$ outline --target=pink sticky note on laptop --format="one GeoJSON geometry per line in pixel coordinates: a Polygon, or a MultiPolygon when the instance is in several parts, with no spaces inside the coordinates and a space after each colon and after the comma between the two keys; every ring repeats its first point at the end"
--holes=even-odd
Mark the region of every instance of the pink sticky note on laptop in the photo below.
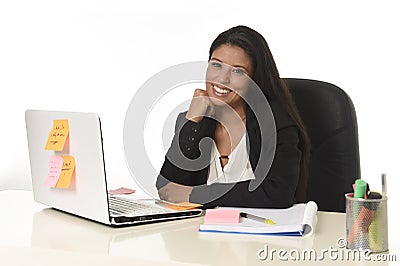
{"type": "Polygon", "coordinates": [[[121,188],[110,190],[107,192],[112,195],[131,194],[136,192],[135,191],[135,190],[123,187],[119,187],[121,188]]]}
{"type": "Polygon", "coordinates": [[[206,212],[204,219],[204,223],[207,224],[218,224],[235,223],[239,223],[239,220],[240,214],[239,210],[231,209],[207,209],[206,212]]]}
{"type": "Polygon", "coordinates": [[[59,179],[62,169],[63,164],[63,160],[62,156],[51,156],[49,157],[48,174],[47,178],[45,181],[45,185],[49,186],[54,188],[56,185],[59,179]]]}

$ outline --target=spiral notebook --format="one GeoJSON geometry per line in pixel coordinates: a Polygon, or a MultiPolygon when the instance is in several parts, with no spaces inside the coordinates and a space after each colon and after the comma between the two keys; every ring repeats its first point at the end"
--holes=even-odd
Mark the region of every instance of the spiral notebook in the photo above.
{"type": "Polygon", "coordinates": [[[274,222],[274,224],[268,224],[244,217],[240,217],[239,221],[234,223],[230,222],[224,223],[220,221],[219,222],[211,223],[210,222],[201,224],[199,230],[201,232],[226,233],[246,234],[267,235],[296,236],[309,236],[313,234],[317,221],[316,213],[318,208],[316,202],[310,201],[307,203],[296,204],[289,208],[283,209],[266,209],[244,208],[235,208],[221,207],[217,209],[223,209],[238,210],[238,213],[245,213],[268,219],[274,222]]]}

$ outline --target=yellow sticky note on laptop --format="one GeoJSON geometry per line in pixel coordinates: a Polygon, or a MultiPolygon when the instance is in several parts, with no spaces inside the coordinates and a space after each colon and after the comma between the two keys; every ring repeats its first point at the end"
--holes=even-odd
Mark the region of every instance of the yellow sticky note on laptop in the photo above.
{"type": "Polygon", "coordinates": [[[188,202],[179,202],[181,203],[171,204],[167,204],[166,206],[171,209],[179,211],[195,209],[196,208],[202,207],[204,205],[188,202]]]}
{"type": "Polygon", "coordinates": [[[73,156],[62,156],[63,160],[63,164],[61,172],[57,183],[55,187],[58,188],[69,188],[71,181],[72,178],[75,173],[75,160],[73,156]]]}
{"type": "Polygon", "coordinates": [[[69,134],[69,127],[68,120],[54,120],[53,122],[53,126],[48,136],[47,142],[45,148],[47,150],[62,151],[64,148],[65,143],[69,134]]]}

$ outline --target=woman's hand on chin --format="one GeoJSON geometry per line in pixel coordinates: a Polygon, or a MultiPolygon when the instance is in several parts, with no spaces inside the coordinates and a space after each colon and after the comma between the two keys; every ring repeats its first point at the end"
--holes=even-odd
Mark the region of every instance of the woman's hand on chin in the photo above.
{"type": "Polygon", "coordinates": [[[206,91],[201,89],[196,89],[192,98],[189,109],[186,116],[187,119],[197,123],[199,123],[203,118],[206,114],[211,115],[213,115],[215,111],[213,103],[210,100],[208,95],[206,91]]]}

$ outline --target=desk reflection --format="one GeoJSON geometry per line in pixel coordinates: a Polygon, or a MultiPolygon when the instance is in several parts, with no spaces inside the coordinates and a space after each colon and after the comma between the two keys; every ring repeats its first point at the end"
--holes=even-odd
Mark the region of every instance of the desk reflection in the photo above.
{"type": "MultiPolygon", "coordinates": [[[[172,221],[134,226],[119,228],[114,228],[91,221],[53,209],[48,208],[34,214],[32,229],[31,246],[34,248],[39,248],[52,249],[73,252],[94,253],[100,253],[113,256],[131,257],[137,259],[165,260],[170,258],[165,249],[165,244],[161,235],[166,232],[176,231],[181,232],[187,230],[195,230],[198,226],[200,218],[191,218],[183,220],[172,221]]],[[[180,241],[175,237],[175,242],[180,241]]]]}
{"type": "Polygon", "coordinates": [[[249,265],[250,262],[261,263],[257,256],[257,252],[267,244],[276,249],[283,248],[287,249],[296,248],[312,248],[314,240],[314,236],[309,238],[241,235],[208,233],[198,232],[198,228],[203,219],[202,217],[120,228],[113,228],[53,209],[48,208],[34,214],[33,220],[31,244],[32,248],[40,248],[83,253],[95,253],[139,259],[166,260],[177,262],[216,265],[226,264],[239,265],[249,265]]]}

